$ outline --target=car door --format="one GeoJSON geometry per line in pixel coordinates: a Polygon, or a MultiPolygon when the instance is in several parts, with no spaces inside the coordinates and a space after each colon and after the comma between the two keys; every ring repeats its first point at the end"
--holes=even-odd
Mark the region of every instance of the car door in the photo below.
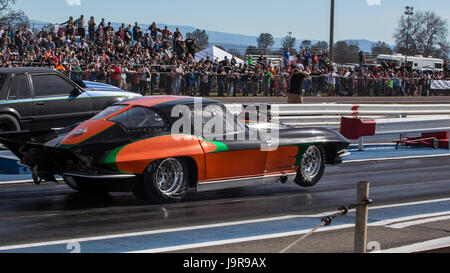
{"type": "Polygon", "coordinates": [[[204,109],[205,114],[203,120],[203,127],[204,133],[200,143],[205,153],[206,171],[206,178],[209,180],[219,180],[246,177],[259,176],[266,173],[266,161],[267,153],[262,147],[263,141],[256,135],[251,135],[247,127],[237,124],[235,119],[224,120],[224,125],[221,129],[215,128],[207,128],[212,116],[216,116],[216,113],[207,113],[210,109],[204,109]]]}
{"type": "Polygon", "coordinates": [[[7,103],[1,106],[8,106],[18,112],[20,116],[20,125],[22,130],[27,130],[31,127],[32,105],[32,97],[28,77],[26,74],[15,74],[12,78],[10,83],[8,92],[7,103]]]}
{"type": "Polygon", "coordinates": [[[80,90],[68,80],[57,74],[31,74],[31,80],[33,91],[33,130],[42,130],[52,128],[66,127],[74,123],[80,122],[90,118],[93,113],[91,98],[88,96],[82,96],[80,90]]]}

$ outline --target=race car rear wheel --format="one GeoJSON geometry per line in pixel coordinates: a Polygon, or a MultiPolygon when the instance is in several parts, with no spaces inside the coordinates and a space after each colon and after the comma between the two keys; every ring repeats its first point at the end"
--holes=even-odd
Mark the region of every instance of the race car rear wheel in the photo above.
{"type": "Polygon", "coordinates": [[[172,158],[155,161],[147,168],[143,175],[141,180],[136,187],[133,192],[138,198],[146,202],[153,203],[172,203],[181,201],[187,191],[189,175],[187,165],[182,159],[172,158]]]}
{"type": "Polygon", "coordinates": [[[325,170],[326,156],[325,149],[321,146],[311,145],[304,153],[300,163],[296,178],[294,179],[295,183],[302,187],[311,187],[317,184],[321,178],[325,170]]]}

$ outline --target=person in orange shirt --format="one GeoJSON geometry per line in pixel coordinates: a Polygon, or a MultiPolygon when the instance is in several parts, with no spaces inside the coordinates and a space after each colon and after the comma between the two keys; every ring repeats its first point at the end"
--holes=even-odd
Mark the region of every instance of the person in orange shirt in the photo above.
{"type": "Polygon", "coordinates": [[[56,70],[62,73],[65,72],[65,69],[63,65],[59,63],[58,65],[57,63],[56,70]]]}
{"type": "Polygon", "coordinates": [[[49,50],[47,50],[44,55],[44,58],[48,61],[52,55],[51,51],[49,50]]]}

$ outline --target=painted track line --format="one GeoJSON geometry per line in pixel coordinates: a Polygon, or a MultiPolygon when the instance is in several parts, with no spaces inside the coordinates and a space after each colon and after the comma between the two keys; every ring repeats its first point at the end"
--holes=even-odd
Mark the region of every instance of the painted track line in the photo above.
{"type": "MultiPolygon", "coordinates": [[[[12,185],[29,184],[34,184],[34,181],[32,180],[19,180],[15,181],[4,181],[6,182],[0,181],[0,186],[3,185],[12,185]]],[[[62,179],[58,179],[56,180],[60,183],[64,183],[64,180],[62,179]]],[[[55,183],[53,182],[47,182],[50,183],[55,183]]]]}
{"type": "MultiPolygon", "coordinates": [[[[287,232],[258,236],[254,236],[242,238],[235,239],[214,241],[203,243],[182,245],[170,247],[158,248],[136,251],[126,253],[159,253],[175,251],[206,247],[224,245],[238,243],[270,239],[301,235],[305,234],[311,231],[311,229],[306,230],[302,230],[291,232],[287,232]]],[[[346,224],[333,227],[326,227],[321,229],[315,232],[323,232],[348,228],[355,226],[352,224],[346,224]]]]}
{"type": "Polygon", "coordinates": [[[413,221],[409,221],[401,223],[387,225],[388,228],[401,229],[412,226],[418,225],[435,222],[441,221],[450,220],[450,215],[443,215],[445,216],[434,217],[423,219],[413,221]]]}
{"type": "Polygon", "coordinates": [[[149,235],[161,233],[165,233],[181,231],[186,231],[200,229],[222,227],[237,225],[258,223],[262,222],[283,220],[301,217],[307,218],[320,217],[326,216],[323,213],[318,215],[292,215],[252,220],[230,222],[214,224],[193,226],[189,227],[173,228],[139,232],[126,233],[111,235],[97,236],[69,239],[37,243],[25,244],[9,246],[0,247],[0,251],[24,248],[55,245],[68,243],[73,242],[82,242],[98,240],[102,240],[136,236],[149,235]]]}
{"type": "Polygon", "coordinates": [[[405,246],[390,249],[384,250],[377,252],[373,252],[376,253],[405,253],[422,252],[440,249],[450,247],[450,237],[445,237],[447,238],[442,238],[423,242],[405,246]]]}
{"type": "MultiPolygon", "coordinates": [[[[336,212],[335,211],[313,215],[293,215],[251,220],[220,223],[206,225],[137,232],[111,235],[76,238],[54,241],[7,246],[0,247],[0,251],[7,251],[41,247],[48,248],[57,245],[63,245],[74,242],[91,244],[90,251],[95,252],[109,251],[126,252],[163,252],[217,245],[282,237],[297,235],[307,233],[323,217],[336,212]],[[265,232],[248,232],[244,236],[241,232],[243,228],[248,230],[244,225],[258,224],[266,222],[265,232]],[[199,234],[210,235],[212,240],[193,240],[192,234],[199,234]],[[210,234],[221,234],[222,238],[214,236],[210,234]],[[279,225],[283,221],[290,226],[279,225]],[[229,233],[233,228],[235,233],[229,233]],[[92,249],[92,244],[97,245],[92,249]],[[296,222],[297,218],[302,222],[296,222]],[[169,233],[173,233],[168,238],[169,233]],[[209,230],[200,231],[209,228],[209,230]],[[152,249],[148,248],[154,245],[152,249]],[[137,236],[145,236],[140,238],[137,236]]],[[[401,221],[419,219],[430,216],[434,216],[438,213],[449,215],[448,204],[449,198],[374,207],[370,207],[372,218],[369,225],[375,225],[381,222],[385,224],[394,223],[401,221]],[[418,210],[417,206],[426,207],[423,211],[418,210]]],[[[354,226],[352,216],[348,218],[343,218],[337,222],[337,226],[325,227],[322,231],[350,228],[354,226]]]]}
{"type": "Polygon", "coordinates": [[[446,157],[450,157],[450,154],[441,154],[439,155],[425,155],[409,156],[401,157],[381,158],[367,159],[347,160],[349,161],[344,160],[342,164],[361,163],[367,162],[386,161],[402,160],[413,159],[431,158],[446,157]]]}

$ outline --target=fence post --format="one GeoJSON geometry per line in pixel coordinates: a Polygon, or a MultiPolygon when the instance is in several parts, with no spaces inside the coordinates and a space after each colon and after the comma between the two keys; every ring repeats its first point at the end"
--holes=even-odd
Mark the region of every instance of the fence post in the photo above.
{"type": "Polygon", "coordinates": [[[364,137],[360,137],[359,139],[358,146],[358,151],[364,151],[364,137]]]}
{"type": "Polygon", "coordinates": [[[366,253],[367,239],[367,231],[368,211],[368,204],[367,202],[369,199],[369,182],[359,182],[357,189],[357,204],[367,204],[367,205],[361,205],[357,206],[355,220],[355,231],[354,252],[357,253],[366,253]]]}

